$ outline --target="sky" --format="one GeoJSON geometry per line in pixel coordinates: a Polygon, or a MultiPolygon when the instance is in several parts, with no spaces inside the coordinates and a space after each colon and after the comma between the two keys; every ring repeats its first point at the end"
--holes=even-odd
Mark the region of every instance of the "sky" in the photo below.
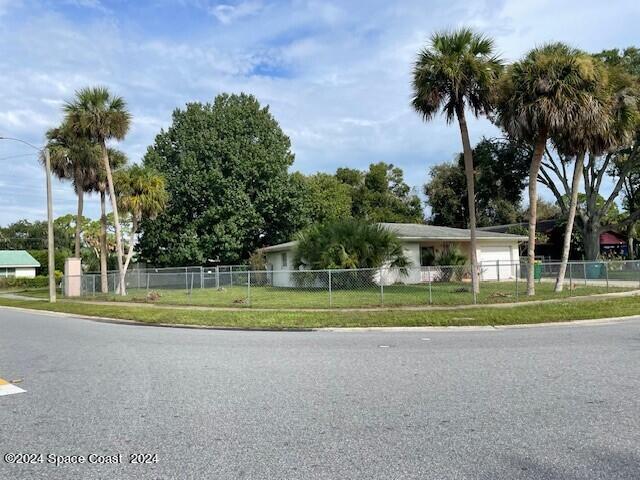
{"type": "MultiPolygon", "coordinates": [[[[15,137],[42,146],[46,130],[61,123],[63,102],[71,99],[78,88],[102,84],[125,99],[134,118],[128,136],[117,145],[138,163],[159,132],[170,125],[172,112],[191,101],[209,102],[219,93],[252,93],[269,108],[291,140],[296,159],[292,170],[333,172],[339,165],[365,169],[372,162],[384,161],[403,168],[407,182],[421,191],[431,165],[452,160],[461,149],[458,126],[438,118],[426,124],[410,107],[412,63],[432,32],[468,25],[494,38],[498,52],[508,61],[516,60],[532,47],[550,41],[562,41],[591,52],[637,44],[637,26],[640,22],[640,2],[634,0],[593,1],[557,0],[472,1],[468,0],[388,1],[243,0],[237,1],[187,0],[0,0],[0,136],[15,137]]],[[[37,220],[46,217],[44,174],[34,150],[19,143],[0,140],[0,226],[22,218],[37,220]]],[[[76,201],[70,184],[54,183],[54,215],[76,212],[76,201]]],[[[472,143],[484,136],[500,136],[500,132],[485,119],[470,120],[472,143]]],[[[95,197],[86,200],[86,215],[98,218],[98,203],[95,197]]]]}

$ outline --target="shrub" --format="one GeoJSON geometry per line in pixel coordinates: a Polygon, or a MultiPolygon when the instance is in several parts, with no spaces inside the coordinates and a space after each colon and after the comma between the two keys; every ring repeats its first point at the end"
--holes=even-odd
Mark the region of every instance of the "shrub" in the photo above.
{"type": "MultiPolygon", "coordinates": [[[[15,288],[44,288],[48,286],[48,277],[46,276],[40,275],[33,278],[19,278],[14,277],[0,278],[0,289],[15,288]]],[[[62,278],[62,273],[56,270],[55,275],[56,284],[60,282],[62,278]]]]}
{"type": "MultiPolygon", "coordinates": [[[[298,268],[303,267],[313,270],[340,269],[346,270],[367,269],[374,269],[384,266],[399,268],[405,273],[410,263],[404,253],[402,244],[395,234],[382,226],[361,220],[347,219],[341,219],[314,225],[297,235],[298,244],[295,252],[294,265],[298,268]]],[[[366,271],[340,272],[332,276],[332,288],[347,288],[360,287],[374,284],[374,270],[366,271]]],[[[324,272],[311,272],[303,274],[294,274],[294,280],[300,286],[325,286],[328,282],[328,275],[324,272]]]]}

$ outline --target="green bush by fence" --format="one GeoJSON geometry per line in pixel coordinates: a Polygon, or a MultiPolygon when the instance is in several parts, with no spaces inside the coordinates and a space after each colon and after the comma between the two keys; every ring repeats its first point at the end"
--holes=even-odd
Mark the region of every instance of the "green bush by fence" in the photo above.
{"type": "MultiPolygon", "coordinates": [[[[0,278],[0,289],[15,288],[43,288],[48,286],[48,277],[46,276],[40,275],[33,278],[8,277],[4,278],[0,278]]],[[[61,271],[56,271],[55,274],[56,283],[59,283],[62,279],[63,275],[61,271]]]]}

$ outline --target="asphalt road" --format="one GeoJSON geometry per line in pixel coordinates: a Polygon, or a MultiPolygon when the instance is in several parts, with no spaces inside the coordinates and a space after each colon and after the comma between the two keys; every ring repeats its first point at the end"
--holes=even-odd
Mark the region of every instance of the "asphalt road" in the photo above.
{"type": "Polygon", "coordinates": [[[43,453],[43,463],[28,465],[7,464],[0,457],[0,479],[55,478],[370,479],[640,479],[640,319],[613,324],[471,331],[358,332],[306,332],[302,333],[207,331],[115,325],[70,318],[0,309],[0,378],[21,380],[26,393],[0,397],[0,453],[43,453]],[[47,455],[123,455],[120,465],[68,464],[57,466],[47,463],[47,455]],[[128,464],[128,454],[157,454],[157,464],[128,464]]]}

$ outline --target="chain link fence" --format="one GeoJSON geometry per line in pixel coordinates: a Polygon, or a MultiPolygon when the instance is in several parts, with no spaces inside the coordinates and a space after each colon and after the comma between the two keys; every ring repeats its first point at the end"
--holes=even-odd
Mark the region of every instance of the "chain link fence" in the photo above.
{"type": "Polygon", "coordinates": [[[547,299],[640,289],[640,261],[620,261],[568,262],[562,293],[553,291],[561,262],[539,262],[534,265],[534,276],[536,280],[536,297],[528,297],[526,280],[529,267],[526,263],[497,261],[480,263],[477,273],[480,283],[480,292],[475,296],[471,286],[472,270],[470,265],[418,267],[402,269],[382,267],[376,269],[251,271],[247,266],[186,267],[166,269],[135,269],[127,272],[125,280],[126,295],[119,295],[119,278],[117,272],[108,272],[104,283],[99,273],[90,273],[63,279],[65,292],[73,292],[75,296],[123,301],[227,307],[281,308],[355,308],[389,306],[459,305],[516,302],[534,299],[547,299]]]}

